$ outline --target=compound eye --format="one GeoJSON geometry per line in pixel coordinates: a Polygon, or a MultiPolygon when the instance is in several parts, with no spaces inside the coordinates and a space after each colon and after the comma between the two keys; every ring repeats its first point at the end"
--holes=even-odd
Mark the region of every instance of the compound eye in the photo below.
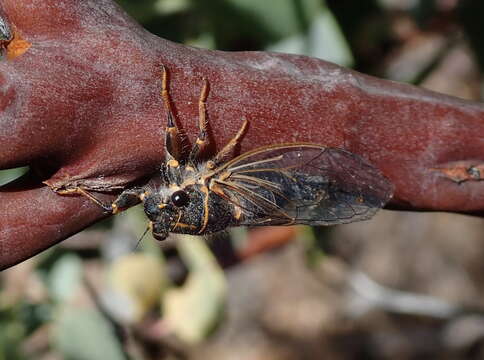
{"type": "Polygon", "coordinates": [[[182,190],[181,190],[174,192],[171,196],[171,200],[173,204],[177,207],[182,207],[188,204],[189,200],[189,198],[188,194],[184,191],[182,190]]]}

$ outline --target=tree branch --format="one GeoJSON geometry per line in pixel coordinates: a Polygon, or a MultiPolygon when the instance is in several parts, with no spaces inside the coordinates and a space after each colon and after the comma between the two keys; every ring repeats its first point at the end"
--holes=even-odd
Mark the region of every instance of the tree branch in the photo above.
{"type": "Polygon", "coordinates": [[[397,188],[390,207],[411,210],[449,211],[482,214],[484,203],[484,106],[410,86],[373,78],[314,58],[262,52],[232,53],[191,48],[160,39],[144,30],[110,0],[4,0],[0,5],[0,14],[12,31],[13,39],[2,43],[7,55],[0,62],[0,168],[30,165],[34,172],[14,185],[0,190],[0,268],[11,266],[60,241],[103,217],[101,210],[83,198],[57,195],[41,183],[41,179],[51,186],[82,185],[101,190],[119,189],[157,170],[162,158],[162,143],[166,114],[159,94],[161,86],[161,63],[169,69],[171,96],[179,122],[192,141],[196,135],[197,101],[203,78],[211,82],[207,105],[212,134],[219,149],[234,134],[245,117],[251,123],[242,145],[242,152],[257,146],[285,142],[305,141],[345,148],[364,157],[381,169],[397,188]]]}

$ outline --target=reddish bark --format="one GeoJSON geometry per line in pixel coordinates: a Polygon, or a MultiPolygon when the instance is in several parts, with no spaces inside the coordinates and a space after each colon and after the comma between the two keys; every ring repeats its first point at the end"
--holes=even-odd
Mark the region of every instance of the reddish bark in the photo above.
{"type": "Polygon", "coordinates": [[[257,228],[250,232],[248,237],[246,246],[243,247],[237,251],[237,255],[240,260],[247,260],[257,255],[279,247],[293,240],[296,235],[296,227],[284,227],[280,226],[278,227],[265,227],[257,228]]]}
{"type": "MultiPolygon", "coordinates": [[[[190,48],[161,39],[145,31],[110,0],[4,0],[0,5],[0,11],[15,34],[15,40],[6,45],[8,56],[0,61],[0,169],[29,164],[50,185],[82,184],[94,188],[105,189],[120,188],[155,171],[162,158],[165,111],[160,96],[160,65],[164,64],[171,72],[171,94],[178,119],[191,140],[196,134],[197,102],[202,76],[209,80],[211,89],[208,99],[209,119],[216,145],[224,145],[246,117],[251,125],[242,144],[242,151],[261,145],[284,142],[305,141],[346,148],[366,158],[381,169],[396,186],[392,207],[411,209],[482,213],[484,203],[484,174],[472,170],[472,176],[456,181],[451,169],[467,164],[474,169],[482,169],[484,158],[484,106],[410,86],[373,78],[312,58],[260,52],[231,53],[190,48]]],[[[102,218],[102,212],[86,199],[57,195],[38,181],[36,187],[29,190],[0,189],[0,268],[8,267],[48,247],[102,218]]]]}

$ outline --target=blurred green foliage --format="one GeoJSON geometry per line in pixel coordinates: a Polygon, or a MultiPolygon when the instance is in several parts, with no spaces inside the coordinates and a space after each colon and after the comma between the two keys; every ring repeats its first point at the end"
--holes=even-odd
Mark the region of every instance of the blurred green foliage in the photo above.
{"type": "Polygon", "coordinates": [[[124,7],[148,30],[166,39],[195,46],[214,49],[236,51],[259,50],[269,50],[300,54],[317,57],[349,66],[353,63],[352,56],[337,22],[322,0],[284,0],[270,1],[248,0],[214,0],[210,1],[194,0],[146,0],[138,2],[126,0],[117,1],[124,7]]]}
{"type": "Polygon", "coordinates": [[[482,20],[484,16],[484,1],[468,0],[461,0],[459,3],[458,14],[460,22],[474,51],[476,57],[479,63],[481,70],[484,69],[484,38],[482,35],[482,20]]]}
{"type": "Polygon", "coordinates": [[[28,171],[28,167],[23,167],[19,168],[4,170],[0,170],[0,186],[4,185],[21,176],[27,172],[28,171]]]}

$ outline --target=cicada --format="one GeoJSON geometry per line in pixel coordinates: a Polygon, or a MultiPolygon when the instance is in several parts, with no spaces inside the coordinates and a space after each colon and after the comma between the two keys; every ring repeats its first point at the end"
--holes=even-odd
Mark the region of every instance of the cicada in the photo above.
{"type": "Polygon", "coordinates": [[[211,234],[235,226],[293,225],[297,224],[318,225],[342,224],[369,219],[390,200],[393,190],[392,185],[378,169],[359,156],[343,149],[308,143],[292,143],[273,145],[258,148],[226,161],[234,148],[240,141],[248,125],[246,120],[231,141],[209,160],[201,161],[201,154],[206,150],[208,143],[206,116],[206,101],[209,83],[205,79],[199,99],[199,134],[189,154],[184,155],[181,137],[173,113],[167,87],[167,71],[163,66],[162,87],[162,96],[167,112],[167,126],[165,134],[165,160],[161,167],[158,182],[126,190],[110,205],[103,204],[88,192],[80,188],[75,189],[94,201],[113,214],[142,202],[154,237],[163,241],[171,232],[197,235],[211,234]]]}

